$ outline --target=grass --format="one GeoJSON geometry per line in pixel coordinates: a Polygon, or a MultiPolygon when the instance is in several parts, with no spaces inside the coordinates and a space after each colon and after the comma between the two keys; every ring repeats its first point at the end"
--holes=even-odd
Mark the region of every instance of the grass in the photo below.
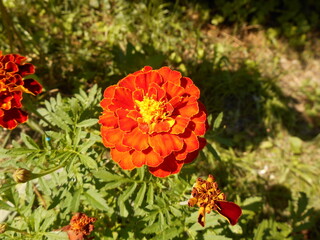
{"type": "MultiPolygon", "coordinates": [[[[217,152],[209,147],[204,152],[200,161],[190,167],[196,167],[200,175],[215,174],[222,188],[234,199],[244,204],[247,198],[260,198],[256,202],[260,207],[257,216],[250,215],[253,208],[247,208],[247,218],[252,219],[246,229],[248,238],[267,228],[272,232],[268,235],[274,237],[273,227],[280,229],[284,234],[287,230],[280,223],[285,223],[293,229],[291,236],[319,237],[319,230],[314,225],[319,219],[319,204],[320,168],[318,159],[320,141],[319,108],[320,98],[318,77],[320,73],[317,61],[317,53],[312,51],[320,43],[313,45],[307,41],[303,51],[298,52],[283,39],[271,36],[269,32],[262,27],[252,30],[235,31],[232,27],[222,26],[218,27],[210,23],[210,11],[202,5],[194,3],[190,5],[171,1],[108,1],[104,3],[97,1],[63,1],[62,5],[55,1],[23,0],[25,1],[2,1],[7,8],[7,18],[2,18],[1,27],[11,35],[0,34],[0,48],[4,53],[17,52],[28,55],[37,67],[37,76],[46,88],[43,99],[53,95],[58,91],[68,96],[95,83],[105,87],[117,81],[127,74],[148,65],[157,68],[164,65],[168,65],[183,72],[184,76],[190,76],[202,91],[202,100],[205,104],[212,121],[223,111],[223,119],[220,128],[211,130],[208,135],[209,142],[217,152]],[[295,215],[313,207],[314,217],[309,212],[302,220],[295,215]],[[303,228],[308,221],[311,225],[303,228]],[[31,7],[25,8],[25,4],[31,7]]],[[[33,131],[22,127],[13,132],[12,138],[20,131],[33,131]]],[[[6,137],[7,131],[0,134],[6,137]]]]}

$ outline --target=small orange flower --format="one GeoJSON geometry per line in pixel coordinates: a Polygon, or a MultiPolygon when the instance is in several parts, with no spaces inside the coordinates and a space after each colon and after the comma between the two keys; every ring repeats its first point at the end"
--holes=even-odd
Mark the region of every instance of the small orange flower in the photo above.
{"type": "Polygon", "coordinates": [[[94,226],[93,224],[96,220],[95,218],[89,217],[83,213],[76,213],[72,218],[70,221],[70,224],[62,228],[61,230],[67,232],[70,240],[74,240],[93,239],[88,237],[88,235],[94,230],[94,226]]]}
{"type": "Polygon", "coordinates": [[[0,126],[5,128],[12,129],[16,127],[20,123],[26,122],[28,117],[26,112],[21,109],[22,92],[28,93],[34,95],[41,93],[42,87],[38,82],[33,79],[24,79],[25,76],[35,73],[34,65],[28,63],[24,63],[26,60],[26,58],[17,54],[2,55],[2,53],[0,50],[0,126]]]}
{"type": "Polygon", "coordinates": [[[128,170],[147,165],[151,173],[158,177],[165,177],[169,175],[178,173],[184,164],[192,162],[197,156],[199,152],[206,144],[206,140],[200,136],[204,135],[207,129],[207,117],[204,105],[199,102],[200,92],[191,79],[186,77],[182,77],[180,72],[171,70],[168,66],[154,71],[148,65],[141,70],[129,75],[118,82],[118,84],[108,87],[104,92],[104,98],[100,104],[103,109],[103,112],[98,123],[102,124],[101,133],[104,145],[111,149],[111,155],[113,160],[118,163],[121,168],[128,170]]]}
{"type": "Polygon", "coordinates": [[[189,199],[188,205],[193,207],[196,203],[199,208],[200,206],[199,213],[198,222],[203,226],[205,226],[205,214],[207,213],[209,214],[212,210],[217,212],[228,220],[231,225],[235,225],[240,217],[242,213],[241,209],[236,203],[226,201],[226,197],[225,196],[218,187],[218,185],[215,181],[214,177],[211,175],[209,175],[207,180],[205,180],[198,178],[192,190],[192,198],[189,199]]]}

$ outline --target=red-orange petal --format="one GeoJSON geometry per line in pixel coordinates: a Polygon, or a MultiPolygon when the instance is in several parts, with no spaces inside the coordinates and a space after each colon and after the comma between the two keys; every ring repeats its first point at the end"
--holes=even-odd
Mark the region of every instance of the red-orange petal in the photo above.
{"type": "Polygon", "coordinates": [[[132,156],[131,152],[127,151],[128,152],[121,152],[116,149],[112,148],[114,149],[111,149],[111,156],[114,161],[118,163],[121,168],[125,170],[131,170],[135,168],[135,166],[132,162],[132,156]]]}
{"type": "Polygon", "coordinates": [[[182,87],[177,85],[170,82],[167,82],[163,84],[163,88],[165,89],[166,93],[166,95],[169,100],[174,97],[183,95],[185,93],[185,89],[182,87]]]}
{"type": "Polygon", "coordinates": [[[158,84],[160,86],[163,81],[163,80],[161,76],[158,72],[154,71],[148,71],[150,72],[142,73],[136,76],[135,83],[136,88],[140,88],[144,90],[144,93],[147,93],[149,88],[149,84],[153,82],[158,84]]]}
{"type": "Polygon", "coordinates": [[[149,137],[149,141],[150,145],[160,156],[165,157],[169,155],[174,151],[178,151],[182,149],[183,145],[183,141],[178,136],[166,133],[161,133],[150,136],[149,137]]]}
{"type": "Polygon", "coordinates": [[[153,129],[154,132],[159,133],[164,132],[168,132],[170,129],[170,123],[168,121],[165,121],[161,122],[155,123],[155,125],[153,129]]]}
{"type": "Polygon", "coordinates": [[[186,163],[190,163],[196,159],[200,151],[201,150],[205,147],[206,143],[207,143],[205,138],[198,137],[199,145],[199,149],[190,153],[188,153],[184,160],[185,165],[186,163]]]}
{"type": "Polygon", "coordinates": [[[135,90],[135,86],[134,82],[135,76],[133,75],[128,75],[128,76],[124,78],[119,81],[118,86],[123,87],[129,89],[133,91],[135,90]]]}
{"type": "Polygon", "coordinates": [[[114,98],[112,101],[114,104],[116,108],[121,108],[131,110],[135,109],[134,108],[134,103],[132,97],[132,91],[129,89],[121,87],[117,87],[115,90],[114,98]]]}
{"type": "Polygon", "coordinates": [[[195,115],[199,112],[199,107],[197,99],[193,97],[187,97],[183,99],[183,100],[175,109],[173,113],[173,115],[181,115],[185,117],[191,117],[195,115]]]}
{"type": "Polygon", "coordinates": [[[99,118],[99,123],[106,127],[107,128],[117,128],[118,126],[118,120],[114,113],[115,112],[108,111],[104,111],[100,117],[99,118]]]}
{"type": "Polygon", "coordinates": [[[170,133],[173,134],[180,134],[184,132],[188,125],[190,120],[189,118],[180,116],[177,116],[173,119],[175,120],[175,124],[173,125],[170,133]]]}
{"type": "Polygon", "coordinates": [[[106,139],[106,141],[110,143],[115,145],[115,144],[123,142],[122,141],[124,133],[119,128],[111,129],[106,129],[103,125],[101,129],[102,135],[102,137],[106,139]]]}
{"type": "Polygon", "coordinates": [[[181,77],[181,86],[185,88],[185,92],[191,96],[195,97],[195,98],[199,99],[200,95],[200,90],[196,87],[191,79],[187,77],[183,77],[182,79],[181,77]]]}
{"type": "Polygon", "coordinates": [[[133,131],[125,134],[123,140],[123,144],[132,148],[136,150],[141,151],[148,148],[149,146],[148,139],[148,135],[141,132],[142,131],[138,128],[135,128],[133,131]]]}
{"type": "Polygon", "coordinates": [[[37,95],[41,93],[42,91],[42,87],[38,82],[33,79],[25,79],[24,82],[23,86],[27,89],[32,93],[35,95],[37,95]]]}
{"type": "Polygon", "coordinates": [[[236,204],[232,202],[224,201],[215,201],[219,209],[218,208],[217,212],[228,220],[231,225],[236,225],[239,219],[242,214],[242,211],[240,207],[236,204]]]}
{"type": "Polygon", "coordinates": [[[7,110],[3,110],[3,113],[1,117],[0,118],[0,126],[1,126],[8,129],[14,129],[18,124],[26,122],[28,118],[28,114],[24,111],[18,108],[14,108],[7,110]]]}
{"type": "Polygon", "coordinates": [[[117,85],[113,85],[108,87],[104,90],[104,94],[103,94],[105,98],[113,98],[115,93],[115,88],[116,90],[117,85]]]}
{"type": "Polygon", "coordinates": [[[126,132],[130,132],[135,128],[139,125],[138,124],[137,121],[136,121],[131,118],[127,117],[127,115],[129,112],[128,110],[120,109],[117,110],[117,115],[119,118],[119,128],[124,131],[126,132]]]}
{"type": "Polygon", "coordinates": [[[168,67],[163,67],[158,70],[158,71],[162,76],[165,80],[173,83],[177,85],[180,85],[180,79],[182,76],[180,72],[172,70],[168,67]]]}
{"type": "Polygon", "coordinates": [[[164,160],[160,155],[154,152],[150,146],[149,148],[142,151],[134,151],[132,155],[132,160],[134,165],[138,167],[140,167],[145,164],[146,165],[150,167],[156,167],[160,165],[164,160]]]}
{"type": "Polygon", "coordinates": [[[184,163],[182,162],[177,162],[173,154],[172,154],[167,157],[164,160],[159,166],[155,167],[149,167],[149,172],[154,175],[154,176],[163,178],[169,176],[169,175],[179,173],[184,163]]]}

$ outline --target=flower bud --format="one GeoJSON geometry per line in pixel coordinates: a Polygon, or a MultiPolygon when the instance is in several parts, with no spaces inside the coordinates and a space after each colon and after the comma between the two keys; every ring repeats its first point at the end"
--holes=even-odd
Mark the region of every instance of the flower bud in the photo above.
{"type": "Polygon", "coordinates": [[[3,223],[0,223],[0,234],[4,233],[6,230],[7,225],[3,223]]]}
{"type": "Polygon", "coordinates": [[[22,168],[18,168],[13,174],[13,178],[15,182],[20,183],[24,183],[32,179],[32,172],[26,169],[22,168]]]}

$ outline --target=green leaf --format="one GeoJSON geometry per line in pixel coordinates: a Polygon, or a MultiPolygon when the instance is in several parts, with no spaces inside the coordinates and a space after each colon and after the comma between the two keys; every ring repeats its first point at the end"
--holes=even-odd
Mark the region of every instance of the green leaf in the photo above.
{"type": "Polygon", "coordinates": [[[122,185],[123,184],[130,182],[130,180],[128,179],[120,179],[120,180],[112,182],[110,182],[106,184],[105,183],[104,189],[107,190],[116,188],[122,185]]]}
{"type": "Polygon", "coordinates": [[[78,147],[78,151],[81,153],[86,153],[89,148],[97,141],[90,139],[89,140],[83,143],[78,147]]]}
{"type": "Polygon", "coordinates": [[[149,183],[149,188],[147,194],[147,202],[149,205],[153,205],[154,201],[154,187],[152,183],[150,185],[149,183]]]}
{"type": "Polygon", "coordinates": [[[136,208],[140,207],[140,206],[142,203],[145,196],[146,188],[146,183],[144,182],[142,186],[139,190],[137,194],[136,198],[134,202],[134,208],[136,208]]]}
{"type": "Polygon", "coordinates": [[[73,195],[70,205],[70,211],[73,212],[77,212],[79,208],[80,200],[81,193],[81,189],[76,190],[73,194],[73,195]]]}
{"type": "Polygon", "coordinates": [[[68,240],[69,238],[66,232],[61,232],[57,231],[55,232],[47,232],[44,234],[48,239],[49,240],[68,240]]]}
{"type": "Polygon", "coordinates": [[[5,202],[1,200],[0,201],[0,209],[2,209],[10,211],[15,211],[15,208],[11,206],[5,202]]]}
{"type": "Polygon", "coordinates": [[[77,124],[77,127],[88,127],[94,125],[98,123],[98,119],[96,119],[90,118],[92,119],[87,119],[77,124]]]}
{"type": "Polygon", "coordinates": [[[12,148],[7,151],[7,154],[10,156],[19,156],[28,154],[32,153],[39,152],[39,149],[35,149],[21,148],[12,148]]]}
{"type": "Polygon", "coordinates": [[[214,129],[218,129],[220,127],[223,117],[223,112],[219,113],[219,114],[215,120],[213,126],[214,129]]]}
{"type": "Polygon", "coordinates": [[[96,208],[100,210],[107,211],[109,210],[109,208],[106,202],[106,201],[97,190],[93,189],[90,189],[85,192],[84,191],[84,195],[89,203],[93,208],[96,208]]]}
{"type": "Polygon", "coordinates": [[[29,136],[23,133],[22,132],[21,137],[26,146],[30,149],[39,149],[39,147],[33,139],[29,136]]]}
{"type": "Polygon", "coordinates": [[[99,171],[93,172],[93,175],[101,180],[105,182],[117,181],[118,180],[123,179],[123,177],[118,175],[113,174],[105,170],[101,170],[99,171]]]}
{"type": "Polygon", "coordinates": [[[97,163],[96,161],[89,156],[80,154],[78,155],[80,160],[83,164],[89,168],[93,169],[97,169],[98,168],[97,163]]]}

